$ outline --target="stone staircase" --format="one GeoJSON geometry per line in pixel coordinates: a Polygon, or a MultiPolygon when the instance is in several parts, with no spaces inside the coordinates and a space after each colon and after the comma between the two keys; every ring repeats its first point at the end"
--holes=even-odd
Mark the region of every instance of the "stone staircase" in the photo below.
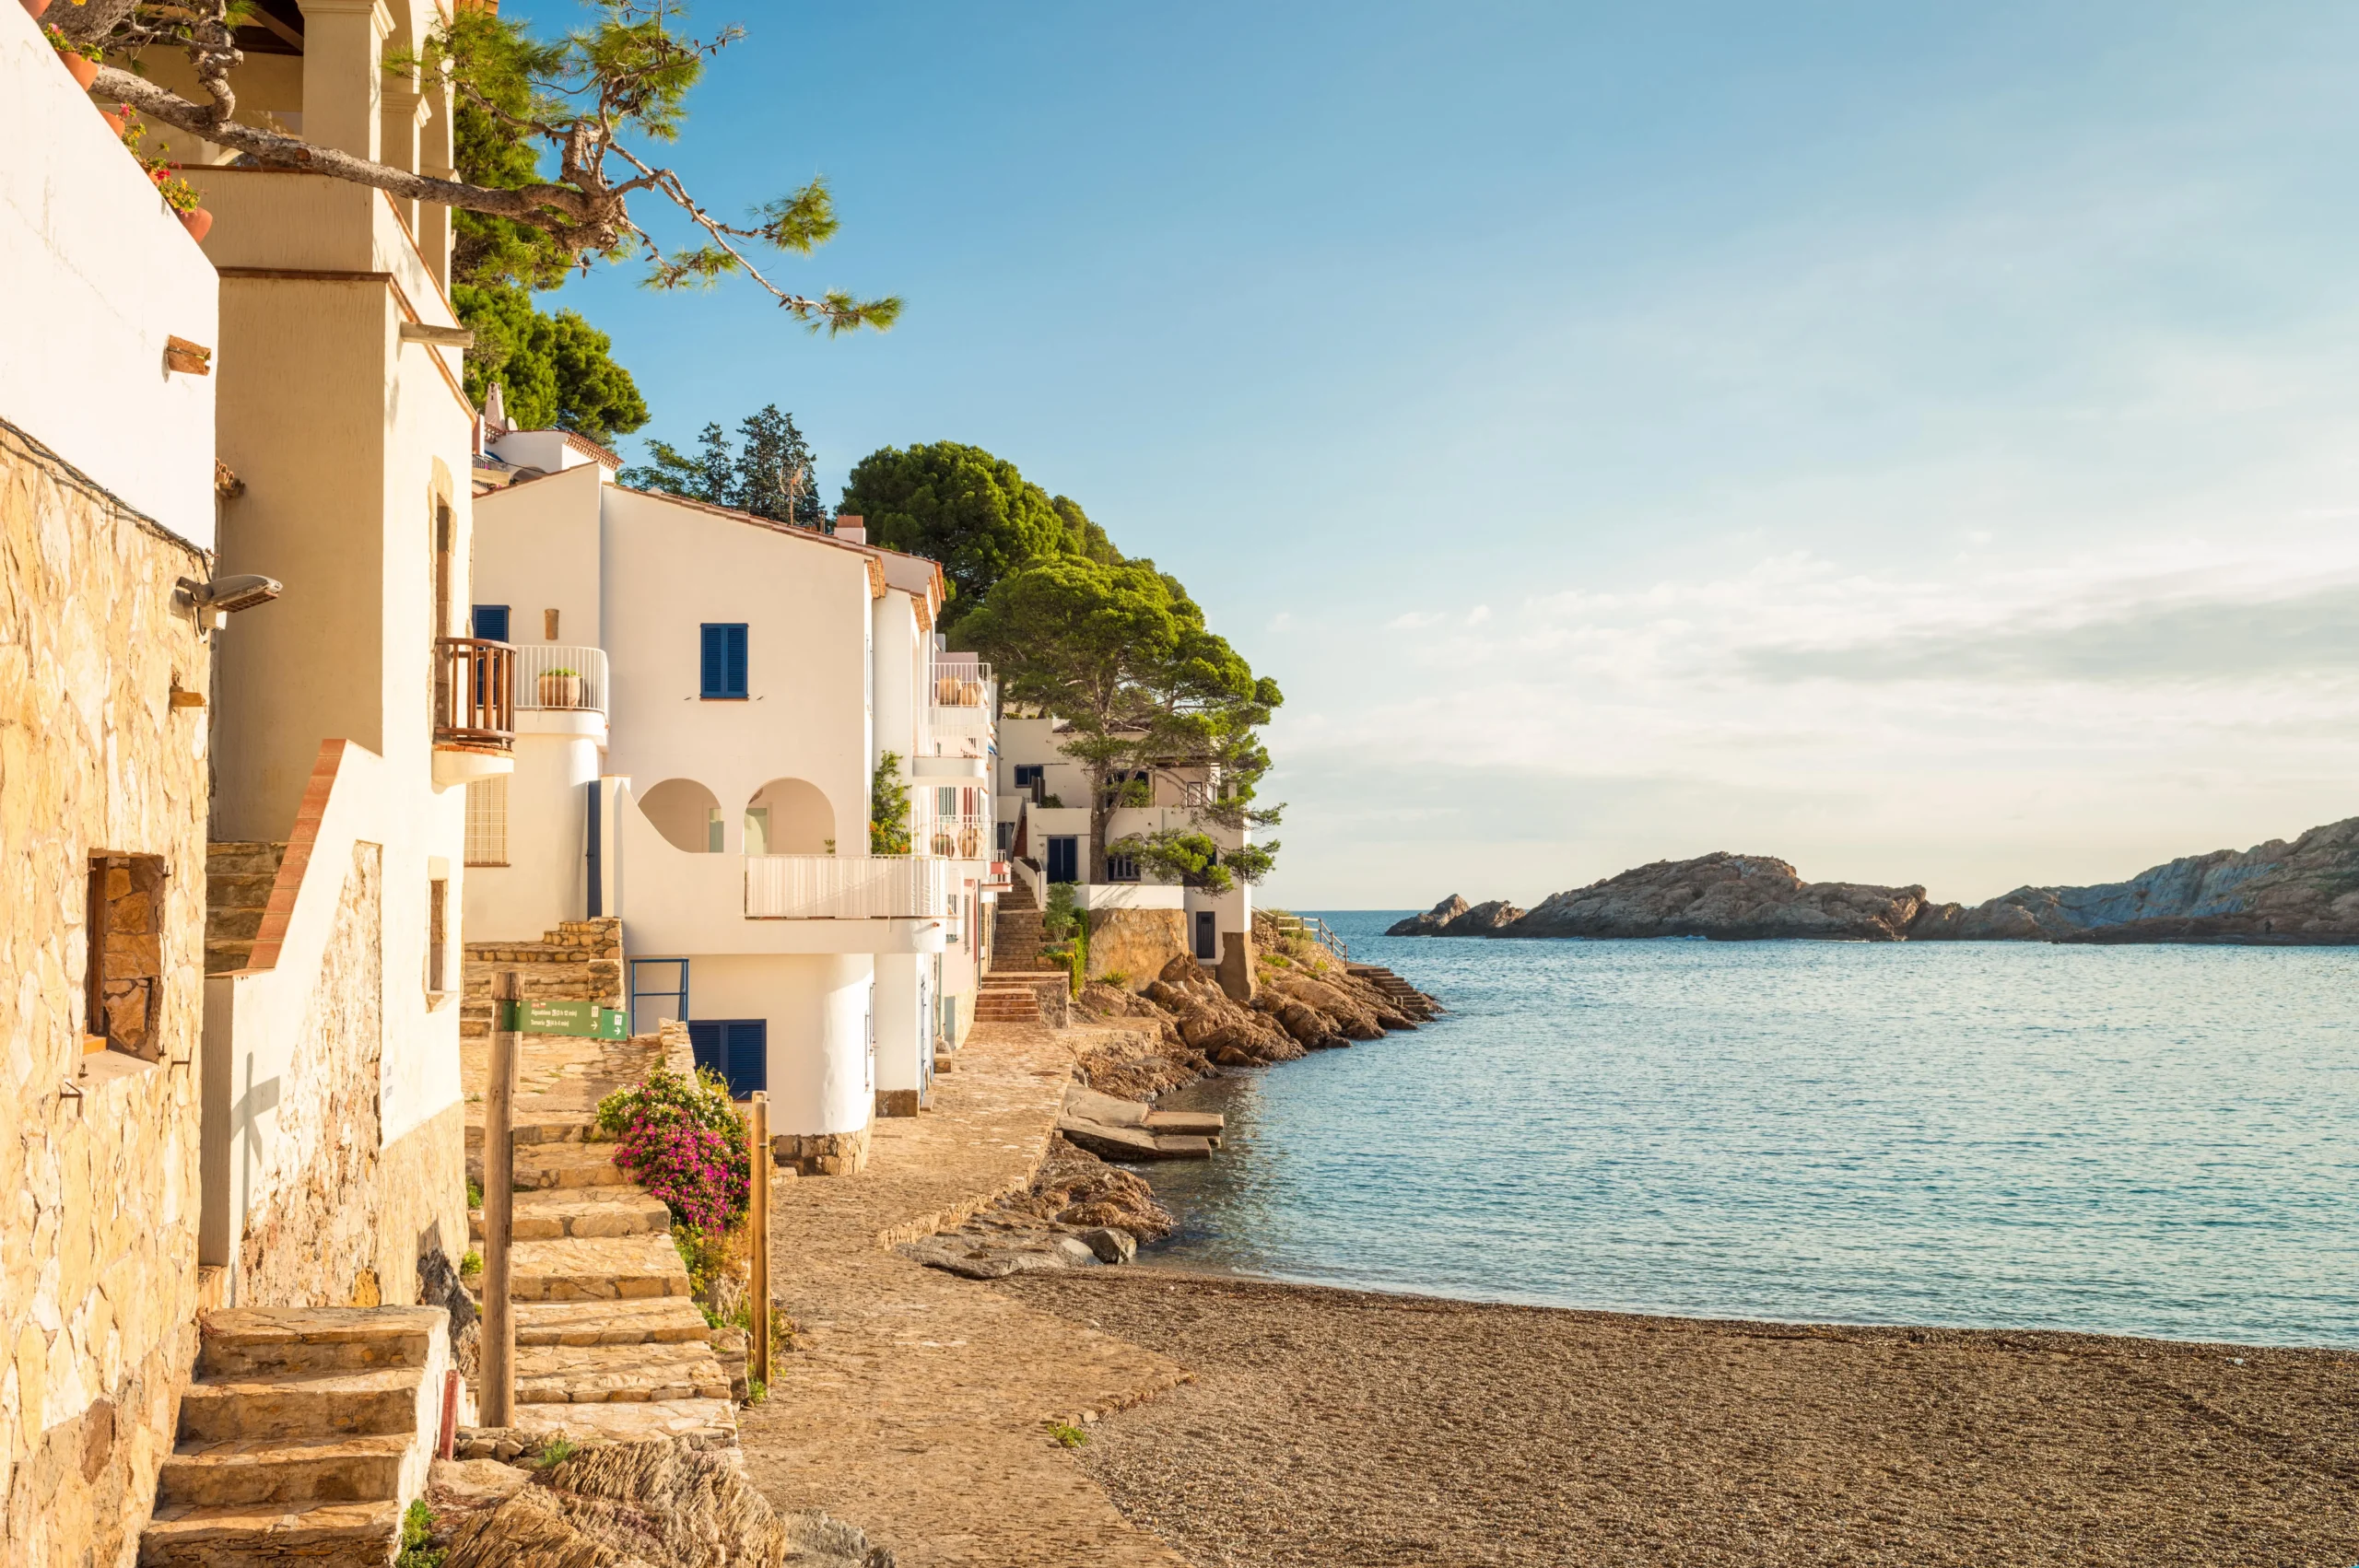
{"type": "MultiPolygon", "coordinates": [[[[742,1330],[710,1328],[690,1294],[690,1280],[673,1240],[668,1209],[612,1164],[613,1144],[593,1127],[566,1120],[517,1124],[510,1291],[516,1337],[516,1426],[586,1438],[735,1428],[733,1399],[746,1393],[742,1330]],[[735,1370],[723,1363],[722,1350],[735,1357],[735,1370]]],[[[481,1129],[469,1127],[468,1161],[471,1180],[483,1181],[481,1129]]],[[[481,1247],[484,1217],[478,1209],[471,1217],[475,1243],[481,1247]]]]}
{"type": "Polygon", "coordinates": [[[1385,966],[1350,962],[1345,966],[1348,973],[1373,985],[1397,1001],[1413,1004],[1412,1017],[1437,1008],[1433,1000],[1385,966]]]}
{"type": "Polygon", "coordinates": [[[243,968],[251,956],[279,868],[288,847],[286,843],[217,841],[206,845],[206,888],[205,974],[222,974],[243,968]]]}
{"type": "Polygon", "coordinates": [[[981,977],[977,992],[975,1018],[976,1023],[1043,1023],[1039,989],[1042,978],[1065,973],[1060,965],[1040,954],[1046,941],[1042,912],[1027,885],[1018,880],[999,896],[994,914],[992,967],[981,977]]]}
{"type": "Polygon", "coordinates": [[[479,941],[465,943],[461,1031],[464,1037],[487,1039],[492,1031],[496,1005],[492,995],[495,975],[502,969],[516,968],[524,1000],[592,1000],[614,1009],[625,1006],[620,919],[608,917],[562,923],[537,942],[479,941]]]}
{"type": "Polygon", "coordinates": [[[449,1350],[449,1316],[438,1307],[229,1309],[202,1315],[196,1382],[182,1396],[177,1446],[159,1469],[157,1508],[143,1533],[138,1561],[146,1568],[253,1563],[385,1567],[397,1549],[403,1508],[423,1492],[437,1439],[449,1350]]]}

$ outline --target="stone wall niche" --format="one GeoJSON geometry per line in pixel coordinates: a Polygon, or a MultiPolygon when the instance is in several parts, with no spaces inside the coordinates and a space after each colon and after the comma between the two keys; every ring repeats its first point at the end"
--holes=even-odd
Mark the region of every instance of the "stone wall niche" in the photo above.
{"type": "Polygon", "coordinates": [[[115,1050],[152,1062],[162,1059],[158,1024],[162,1015],[164,975],[162,935],[166,864],[162,856],[100,851],[90,855],[87,899],[86,1051],[115,1050]]]}

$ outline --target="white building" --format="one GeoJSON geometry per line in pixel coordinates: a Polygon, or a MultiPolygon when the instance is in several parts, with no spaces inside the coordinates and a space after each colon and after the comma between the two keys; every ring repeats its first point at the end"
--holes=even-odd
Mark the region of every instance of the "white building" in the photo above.
{"type": "Polygon", "coordinates": [[[473,788],[465,925],[472,940],[528,939],[565,919],[611,914],[621,918],[634,1029],[685,1017],[702,1059],[726,1072],[737,1094],[765,1088],[781,1151],[816,1171],[856,1168],[874,1114],[914,1114],[929,1094],[937,1042],[953,1048],[971,1022],[994,844],[989,789],[993,695],[986,669],[939,651],[933,627],[945,589],[934,563],[868,545],[851,520],[834,535],[616,484],[613,454],[557,431],[496,437],[497,456],[530,474],[476,499],[475,631],[515,646],[516,773],[473,788]],[[910,796],[910,853],[870,854],[871,780],[885,755],[910,796]]]}
{"type": "Polygon", "coordinates": [[[1159,881],[1121,852],[1121,842],[1164,830],[1201,832],[1223,851],[1249,843],[1249,830],[1219,826],[1203,814],[1220,783],[1216,767],[1199,758],[1165,759],[1122,781],[1130,799],[1115,805],[1107,820],[1105,876],[1097,878],[1087,771],[1065,754],[1063,723],[1053,717],[1010,715],[1000,720],[995,789],[1001,848],[1029,884],[1074,883],[1077,902],[1091,913],[1091,975],[1119,969],[1143,979],[1137,966],[1150,960],[1153,927],[1168,927],[1171,952],[1186,951],[1218,975],[1225,989],[1240,997],[1250,995],[1251,888],[1239,881],[1223,895],[1159,881]]]}

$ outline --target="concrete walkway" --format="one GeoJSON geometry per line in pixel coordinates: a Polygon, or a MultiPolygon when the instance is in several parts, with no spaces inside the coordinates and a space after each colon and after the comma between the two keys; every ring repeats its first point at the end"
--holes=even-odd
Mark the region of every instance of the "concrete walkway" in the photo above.
{"type": "Polygon", "coordinates": [[[906,1568],[1187,1568],[1186,1562],[1154,1536],[1133,1527],[1046,1429],[1048,1421],[1085,1422],[1166,1391],[1188,1376],[1175,1362],[1110,1336],[1037,1311],[997,1291],[919,1266],[889,1247],[956,1224],[995,1198],[1027,1186],[1045,1153],[1077,1051],[1089,1046],[1090,1030],[988,1023],[976,1026],[923,1117],[879,1121],[867,1172],[858,1176],[775,1182],[772,1199],[773,1292],[795,1323],[795,1349],[782,1352],[768,1401],[739,1412],[747,1472],[779,1509],[819,1509],[856,1523],[906,1568]]]}

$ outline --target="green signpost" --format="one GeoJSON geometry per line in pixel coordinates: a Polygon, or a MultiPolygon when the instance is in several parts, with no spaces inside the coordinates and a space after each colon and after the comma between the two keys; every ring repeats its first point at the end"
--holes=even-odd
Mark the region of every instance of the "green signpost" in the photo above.
{"type": "Polygon", "coordinates": [[[587,1001],[533,1000],[507,1004],[499,1027],[531,1034],[578,1036],[618,1040],[628,1037],[625,1012],[587,1001]]]}

